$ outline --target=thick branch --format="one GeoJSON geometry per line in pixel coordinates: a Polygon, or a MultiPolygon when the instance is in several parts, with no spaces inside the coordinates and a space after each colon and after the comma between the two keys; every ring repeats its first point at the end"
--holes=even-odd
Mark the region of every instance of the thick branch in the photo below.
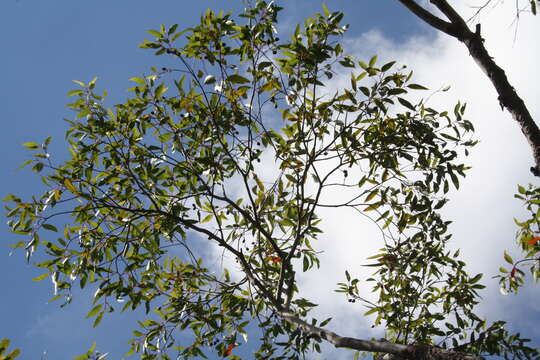
{"type": "Polygon", "coordinates": [[[415,0],[397,0],[401,3],[417,16],[431,26],[451,36],[456,36],[455,29],[453,28],[452,24],[439,18],[423,8],[423,7],[417,4],[415,0]]]}
{"type": "Polygon", "coordinates": [[[436,6],[450,21],[454,26],[460,30],[466,29],[468,30],[466,23],[462,17],[451,7],[446,0],[430,0],[430,2],[436,6]]]}
{"type": "Polygon", "coordinates": [[[439,19],[421,7],[413,0],[398,0],[417,16],[431,26],[454,37],[463,43],[468,49],[470,54],[482,70],[488,77],[498,94],[498,99],[502,109],[506,108],[520,127],[531,148],[535,164],[530,169],[533,174],[540,177],[540,130],[538,126],[535,122],[523,100],[519,97],[513,86],[509,82],[504,70],[497,65],[484,46],[484,41],[481,37],[479,31],[475,33],[470,30],[461,16],[451,7],[446,0],[430,0],[451,22],[449,31],[433,20],[433,18],[439,19]]]}
{"type": "Polygon", "coordinates": [[[536,176],[540,176],[540,130],[531,115],[523,100],[519,97],[515,89],[509,82],[504,70],[497,65],[484,47],[482,39],[471,33],[463,42],[469,50],[469,52],[476,62],[491,81],[498,94],[498,99],[502,109],[506,108],[510,113],[515,121],[518,123],[532,150],[535,164],[530,171],[536,176]]]}
{"type": "Polygon", "coordinates": [[[406,345],[394,343],[386,341],[364,340],[347,337],[343,337],[333,332],[310,324],[291,313],[286,311],[282,311],[278,314],[285,320],[296,325],[305,333],[317,336],[331,343],[337,348],[345,348],[376,353],[390,354],[392,359],[437,360],[485,360],[480,356],[466,354],[430,345],[406,345]]]}

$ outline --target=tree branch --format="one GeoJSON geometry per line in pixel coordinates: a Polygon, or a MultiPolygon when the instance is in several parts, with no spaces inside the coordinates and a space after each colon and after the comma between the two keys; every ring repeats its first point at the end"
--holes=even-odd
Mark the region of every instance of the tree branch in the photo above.
{"type": "Polygon", "coordinates": [[[470,30],[463,19],[446,0],[430,0],[452,23],[448,23],[440,19],[417,4],[415,0],[397,0],[401,3],[422,20],[434,28],[454,37],[463,43],[468,49],[470,54],[478,65],[487,76],[493,85],[498,94],[498,98],[501,108],[509,111],[512,117],[519,125],[523,134],[527,140],[531,148],[534,161],[534,165],[530,169],[533,175],[540,177],[540,130],[538,126],[535,122],[523,100],[519,97],[513,86],[509,82],[504,70],[497,65],[484,46],[484,42],[479,31],[476,33],[470,30]]]}
{"type": "Polygon", "coordinates": [[[461,30],[466,29],[468,30],[466,23],[462,17],[451,7],[446,0],[430,0],[430,2],[436,6],[450,21],[457,29],[461,30]]]}
{"type": "Polygon", "coordinates": [[[418,17],[431,26],[451,36],[456,36],[455,30],[451,23],[443,20],[426,10],[421,6],[417,4],[415,0],[397,0],[401,3],[406,7],[418,17]]]}
{"type": "Polygon", "coordinates": [[[472,355],[441,348],[431,345],[406,345],[394,343],[386,341],[368,340],[364,340],[347,337],[343,337],[333,332],[310,324],[288,311],[281,311],[277,313],[285,320],[290,323],[297,325],[300,329],[306,333],[317,336],[333,344],[337,348],[347,348],[362,351],[391,354],[390,359],[433,360],[485,360],[480,356],[472,355]]]}

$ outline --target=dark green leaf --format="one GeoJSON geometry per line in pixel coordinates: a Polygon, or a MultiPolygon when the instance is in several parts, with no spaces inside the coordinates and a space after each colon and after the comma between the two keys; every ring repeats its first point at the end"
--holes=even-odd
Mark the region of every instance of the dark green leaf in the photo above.
{"type": "Polygon", "coordinates": [[[249,83],[250,81],[246,78],[238,74],[234,74],[232,75],[228,76],[226,80],[232,83],[236,84],[240,84],[249,83]]]}

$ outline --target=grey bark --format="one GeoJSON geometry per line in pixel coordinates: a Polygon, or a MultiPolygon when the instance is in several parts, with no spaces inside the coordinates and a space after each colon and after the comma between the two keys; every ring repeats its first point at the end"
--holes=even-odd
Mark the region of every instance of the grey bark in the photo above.
{"type": "Polygon", "coordinates": [[[432,345],[416,344],[404,345],[382,340],[365,340],[354,338],[341,336],[329,330],[312,325],[290,312],[286,311],[280,311],[279,314],[283,319],[297,326],[304,332],[318,337],[329,342],[337,348],[347,348],[362,351],[377,353],[388,354],[384,359],[393,360],[485,360],[480,356],[467,354],[447,349],[445,349],[432,345]]]}

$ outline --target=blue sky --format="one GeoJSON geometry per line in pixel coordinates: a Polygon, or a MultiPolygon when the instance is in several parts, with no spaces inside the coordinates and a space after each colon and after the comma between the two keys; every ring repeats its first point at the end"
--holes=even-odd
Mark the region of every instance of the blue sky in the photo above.
{"type": "MultiPolygon", "coordinates": [[[[66,154],[63,137],[67,124],[61,119],[73,116],[65,106],[69,101],[66,92],[76,87],[70,80],[87,81],[97,75],[99,89],[108,89],[110,104],[123,101],[128,95],[129,78],[149,71],[149,66],[160,66],[161,59],[136,46],[149,37],[146,30],[176,23],[183,28],[196,23],[201,13],[207,9],[234,11],[242,8],[241,0],[153,1],[126,0],[81,2],[71,1],[3,0],[0,4],[0,29],[2,36],[0,99],[0,118],[4,125],[0,141],[4,156],[1,197],[13,193],[23,196],[40,193],[40,181],[28,170],[15,170],[28,156],[21,145],[25,141],[41,142],[49,135],[53,137],[51,151],[58,160],[66,154]]],[[[500,249],[511,246],[513,237],[512,218],[520,208],[511,198],[516,184],[531,181],[525,170],[529,160],[518,129],[512,126],[508,116],[492,109],[496,98],[468,56],[449,40],[430,31],[394,1],[350,1],[326,1],[329,9],[345,11],[345,23],[352,24],[346,40],[353,53],[367,57],[374,55],[409,63],[419,77],[437,86],[456,83],[450,99],[434,99],[443,105],[454,102],[460,97],[479,105],[470,111],[479,118],[490,117],[491,124],[479,125],[479,137],[485,144],[474,159],[478,169],[462,193],[456,194],[455,206],[448,213],[456,219],[455,234],[463,241],[457,243],[469,250],[465,256],[475,270],[495,274],[500,258],[500,249]],[[488,249],[474,244],[497,242],[488,249]],[[499,159],[500,164],[493,164],[489,157],[499,159]],[[473,217],[480,221],[471,228],[473,217]],[[502,143],[508,150],[501,152],[502,143]]],[[[22,359],[46,359],[69,359],[84,352],[96,340],[100,349],[111,354],[110,359],[117,359],[129,349],[126,343],[135,324],[136,314],[127,313],[109,317],[95,330],[84,317],[90,306],[87,293],[76,295],[74,303],[63,309],[46,301],[53,295],[50,281],[34,282],[29,280],[43,272],[25,264],[23,252],[11,254],[6,245],[20,240],[1,225],[0,270],[3,288],[0,292],[0,338],[10,337],[13,345],[23,350],[22,359]]],[[[538,339],[540,334],[536,326],[539,308],[530,299],[538,300],[539,288],[528,288],[518,297],[501,297],[495,287],[486,296],[485,314],[513,319],[514,327],[538,339]]],[[[510,18],[505,29],[499,29],[505,38],[490,43],[512,69],[511,74],[532,102],[535,88],[530,79],[539,78],[530,63],[516,63],[515,54],[529,50],[531,59],[539,59],[538,45],[530,46],[528,31],[538,31],[537,25],[525,19],[520,41],[512,44],[510,18]],[[530,65],[526,74],[521,70],[530,65]]],[[[321,11],[320,1],[277,1],[287,7],[281,18],[284,24],[295,24],[305,16],[321,11]]],[[[328,254],[329,261],[337,261],[342,254],[328,254]]],[[[500,14],[488,14],[496,19],[500,14]]],[[[534,111],[539,112],[537,101],[534,111]]],[[[355,328],[344,326],[344,330],[355,328]]]]}

